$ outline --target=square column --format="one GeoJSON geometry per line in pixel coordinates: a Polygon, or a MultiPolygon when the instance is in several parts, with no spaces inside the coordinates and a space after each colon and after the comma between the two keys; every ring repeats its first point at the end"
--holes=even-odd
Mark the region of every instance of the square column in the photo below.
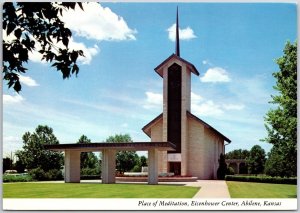
{"type": "Polygon", "coordinates": [[[115,174],[116,160],[115,156],[116,154],[116,150],[104,149],[102,152],[102,183],[107,184],[111,183],[115,183],[115,174]]]}
{"type": "Polygon", "coordinates": [[[65,171],[64,178],[66,183],[80,183],[80,151],[66,150],[65,153],[65,159],[64,157],[65,165],[65,171]]]}
{"type": "Polygon", "coordinates": [[[158,184],[158,151],[155,149],[149,149],[148,152],[148,164],[149,162],[148,169],[148,184],[158,184]]]}

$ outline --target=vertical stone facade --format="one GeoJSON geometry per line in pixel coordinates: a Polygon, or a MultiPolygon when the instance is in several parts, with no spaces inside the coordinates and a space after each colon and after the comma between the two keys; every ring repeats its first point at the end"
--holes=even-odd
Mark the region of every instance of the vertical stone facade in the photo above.
{"type": "MultiPolygon", "coordinates": [[[[163,122],[161,118],[151,129],[151,142],[162,141],[163,141],[163,122]]],[[[157,156],[158,162],[158,173],[167,173],[168,166],[167,157],[167,151],[158,151],[157,156]]]]}
{"type": "Polygon", "coordinates": [[[188,148],[189,158],[188,165],[189,171],[189,175],[195,176],[201,179],[216,179],[217,177],[218,159],[223,150],[222,148],[224,145],[224,139],[201,123],[193,119],[189,118],[188,120],[189,132],[188,131],[189,137],[189,144],[188,148]]]}
{"type": "MultiPolygon", "coordinates": [[[[180,66],[181,72],[181,97],[180,102],[181,109],[180,128],[181,140],[179,145],[182,146],[177,151],[181,153],[172,154],[166,152],[166,151],[157,153],[158,165],[158,173],[162,173],[171,172],[175,162],[177,168],[180,161],[180,174],[183,176],[194,176],[200,179],[217,179],[218,160],[221,153],[224,153],[224,141],[230,142],[230,140],[212,127],[200,119],[190,113],[191,109],[191,73],[198,75],[199,74],[194,65],[175,55],[172,55],[158,66],[155,70],[163,79],[163,113],[148,124],[143,129],[146,134],[150,137],[152,142],[159,141],[168,141],[168,103],[169,99],[168,98],[168,79],[169,69],[174,63],[180,66]],[[168,154],[170,158],[168,163],[168,154]]],[[[175,133],[171,138],[175,141],[177,137],[175,133]]],[[[170,98],[170,103],[176,99],[170,98]]],[[[179,82],[175,78],[173,83],[179,82]]],[[[173,113],[177,113],[176,111],[172,112],[173,113]]],[[[170,79],[172,79],[170,73],[170,79]]],[[[174,94],[179,94],[175,92],[174,94]]]]}

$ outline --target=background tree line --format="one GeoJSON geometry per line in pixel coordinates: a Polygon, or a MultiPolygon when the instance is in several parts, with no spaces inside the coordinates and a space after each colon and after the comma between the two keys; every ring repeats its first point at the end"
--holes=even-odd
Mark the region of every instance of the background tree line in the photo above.
{"type": "Polygon", "coordinates": [[[254,146],[250,151],[244,150],[234,150],[226,154],[226,159],[246,159],[250,175],[253,174],[265,173],[266,175],[284,177],[297,177],[297,42],[292,43],[287,42],[283,51],[283,56],[276,60],[279,70],[273,73],[273,76],[276,80],[276,84],[273,88],[277,91],[276,95],[271,95],[272,101],[269,102],[274,106],[266,113],[265,120],[265,126],[268,134],[266,138],[262,139],[263,142],[267,142],[273,145],[269,153],[266,155],[263,149],[259,146],[254,146]]]}
{"type": "MultiPolygon", "coordinates": [[[[63,172],[64,158],[62,153],[44,149],[43,145],[52,144],[59,144],[58,140],[53,133],[53,129],[47,126],[39,125],[33,133],[27,132],[22,136],[23,144],[22,150],[18,150],[15,154],[18,160],[14,163],[9,157],[3,159],[3,172],[9,169],[14,169],[21,173],[26,169],[33,179],[40,180],[52,180],[63,179],[63,172]]],[[[127,171],[140,172],[142,166],[147,166],[147,158],[144,156],[139,157],[135,151],[119,151],[116,155],[116,168],[119,173],[122,174],[127,171]]],[[[81,176],[96,176],[100,179],[101,171],[101,153],[99,158],[92,152],[82,152],[80,158],[81,176]]],[[[108,143],[112,142],[116,143],[125,142],[133,142],[129,134],[117,134],[107,138],[106,141],[108,143]]],[[[84,144],[91,143],[91,141],[86,135],[81,135],[77,142],[79,144],[84,144]]]]}

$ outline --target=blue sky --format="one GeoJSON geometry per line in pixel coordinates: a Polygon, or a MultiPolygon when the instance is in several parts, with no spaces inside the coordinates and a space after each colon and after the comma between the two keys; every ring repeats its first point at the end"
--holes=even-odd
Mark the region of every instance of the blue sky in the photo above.
{"type": "MultiPolygon", "coordinates": [[[[225,147],[227,151],[240,148],[249,149],[257,143],[269,152],[271,145],[258,141],[266,136],[263,117],[270,107],[270,95],[276,93],[272,87],[275,83],[272,73],[278,70],[275,59],[281,56],[285,43],[289,40],[294,42],[297,36],[296,25],[296,4],[262,3],[251,4],[223,3],[105,3],[101,4],[90,3],[85,6],[85,11],[65,12],[63,18],[74,35],[70,44],[71,48],[84,50],[86,58],[80,58],[80,71],[78,76],[63,81],[61,74],[45,63],[41,63],[38,53],[32,53],[30,62],[26,65],[30,71],[21,77],[23,84],[22,90],[19,95],[3,86],[3,153],[4,157],[22,147],[22,135],[27,131],[33,132],[39,124],[51,126],[60,143],[75,143],[83,133],[94,142],[101,142],[111,135],[129,133],[134,141],[151,141],[140,129],[162,112],[162,79],[153,69],[174,52],[173,32],[177,5],[179,6],[181,37],[181,57],[194,64],[200,72],[200,77],[192,75],[192,113],[204,120],[232,140],[231,144],[225,147]]],[[[4,39],[12,39],[4,35],[4,39]]]]}

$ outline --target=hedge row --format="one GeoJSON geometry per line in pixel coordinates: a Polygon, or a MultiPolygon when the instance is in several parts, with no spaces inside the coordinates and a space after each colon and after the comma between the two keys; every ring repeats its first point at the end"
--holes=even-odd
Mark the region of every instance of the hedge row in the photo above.
{"type": "Polygon", "coordinates": [[[225,180],[229,181],[233,181],[250,182],[255,182],[266,183],[283,184],[290,184],[297,185],[297,178],[283,178],[279,177],[261,176],[243,176],[227,175],[225,178],[225,180]]]}
{"type": "Polygon", "coordinates": [[[3,175],[3,182],[26,182],[33,181],[32,177],[29,175],[3,175]]]}

